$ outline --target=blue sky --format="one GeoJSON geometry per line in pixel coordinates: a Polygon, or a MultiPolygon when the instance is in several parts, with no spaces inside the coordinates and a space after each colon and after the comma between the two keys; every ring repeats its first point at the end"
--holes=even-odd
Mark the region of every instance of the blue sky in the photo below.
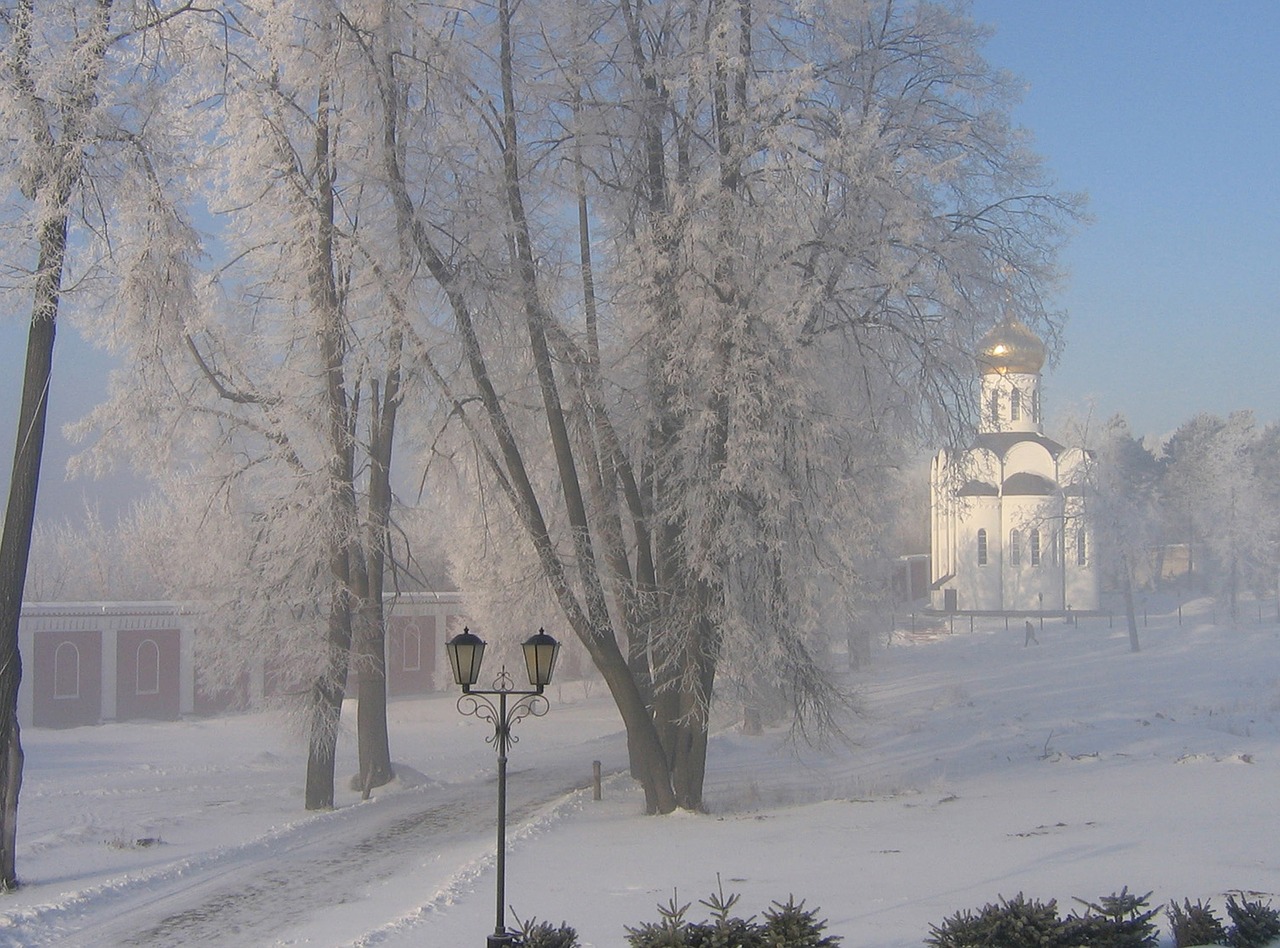
{"type": "Polygon", "coordinates": [[[1268,0],[1138,2],[1134,0],[974,0],[973,15],[997,30],[986,49],[989,61],[1018,75],[1025,84],[1025,97],[1014,117],[1031,132],[1061,187],[1089,193],[1092,223],[1077,232],[1064,258],[1071,275],[1059,302],[1068,315],[1062,359],[1045,377],[1049,419],[1092,406],[1100,420],[1121,411],[1137,433],[1162,435],[1196,413],[1252,409],[1263,423],[1280,419],[1280,133],[1280,3],[1268,0]]]}
{"type": "MultiPolygon", "coordinates": [[[[1120,411],[1137,433],[1162,436],[1196,413],[1252,409],[1262,423],[1280,420],[1280,52],[1280,3],[1275,0],[1057,0],[974,0],[972,15],[996,30],[985,51],[990,62],[1021,77],[1026,94],[1014,117],[1029,129],[1061,188],[1089,193],[1092,223],[1078,229],[1065,255],[1070,277],[1057,303],[1068,315],[1063,356],[1045,377],[1048,422],[1091,410],[1099,422],[1120,411]]],[[[53,410],[57,424],[83,414],[106,391],[102,359],[63,329],[56,358],[53,410]]],[[[6,487],[25,335],[19,319],[0,320],[0,487],[6,487]]],[[[59,476],[70,451],[55,427],[50,433],[42,500],[76,509],[82,496],[100,492],[94,484],[62,484],[59,476]]]]}

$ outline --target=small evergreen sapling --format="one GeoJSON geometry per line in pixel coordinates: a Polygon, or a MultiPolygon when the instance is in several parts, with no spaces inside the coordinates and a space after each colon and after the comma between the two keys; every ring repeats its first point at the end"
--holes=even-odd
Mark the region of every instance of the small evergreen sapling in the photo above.
{"type": "Polygon", "coordinates": [[[1228,898],[1227,911],[1233,923],[1227,943],[1236,948],[1266,948],[1280,939],[1280,914],[1268,903],[1264,904],[1260,901],[1250,901],[1242,895],[1239,902],[1233,895],[1228,898]]]}
{"type": "Polygon", "coordinates": [[[558,928],[547,922],[539,922],[535,917],[524,921],[517,920],[521,928],[522,944],[523,948],[580,948],[580,943],[575,929],[562,922],[558,928]]]}
{"type": "Polygon", "coordinates": [[[680,904],[675,896],[664,906],[658,905],[660,920],[635,927],[626,926],[628,948],[839,948],[841,938],[822,935],[827,923],[792,897],[785,903],[775,901],[764,913],[764,922],[757,922],[754,916],[745,919],[734,915],[732,911],[741,898],[736,894],[725,895],[722,886],[718,892],[698,902],[709,910],[711,918],[705,923],[687,922],[688,904],[680,904]]]}
{"type": "Polygon", "coordinates": [[[1167,914],[1174,939],[1175,948],[1188,948],[1192,946],[1229,945],[1227,932],[1221,921],[1209,906],[1199,901],[1193,904],[1187,899],[1181,908],[1176,902],[1170,903],[1167,914]]]}
{"type": "Polygon", "coordinates": [[[764,945],[768,948],[838,948],[842,940],[836,936],[822,936],[826,926],[825,920],[819,919],[816,910],[805,910],[803,900],[797,906],[792,895],[786,903],[773,902],[771,907],[764,912],[764,945]]]}
{"type": "Polygon", "coordinates": [[[660,920],[656,922],[646,922],[635,928],[626,925],[627,936],[626,940],[629,948],[690,948],[686,936],[688,926],[685,917],[690,907],[688,903],[679,905],[677,895],[673,894],[666,906],[658,905],[660,920]]]}
{"type": "Polygon", "coordinates": [[[718,885],[718,891],[699,903],[710,910],[712,921],[703,925],[690,927],[690,945],[694,948],[766,948],[761,928],[754,920],[754,916],[746,919],[732,916],[730,911],[741,900],[737,893],[724,894],[722,885],[718,885]]]}
{"type": "Polygon", "coordinates": [[[1158,929],[1153,920],[1158,914],[1159,909],[1147,909],[1150,892],[1141,897],[1128,893],[1127,886],[1119,892],[1099,899],[1097,904],[1076,899],[1087,908],[1084,916],[1073,916],[1068,922],[1068,929],[1074,939],[1071,944],[1087,945],[1091,948],[1156,948],[1159,943],[1158,929]]]}
{"type": "Polygon", "coordinates": [[[1026,899],[1021,892],[1011,900],[1000,897],[999,904],[987,904],[975,914],[966,910],[946,919],[941,926],[931,926],[931,934],[925,943],[933,948],[1063,948],[1074,943],[1066,940],[1065,925],[1058,915],[1056,901],[1052,900],[1046,903],[1026,899]]]}

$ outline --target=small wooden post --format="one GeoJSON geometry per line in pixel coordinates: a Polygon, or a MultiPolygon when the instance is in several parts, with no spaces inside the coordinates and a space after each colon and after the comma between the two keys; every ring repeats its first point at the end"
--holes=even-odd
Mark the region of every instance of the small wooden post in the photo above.
{"type": "Polygon", "coordinates": [[[593,800],[599,802],[602,798],[601,765],[601,760],[593,760],[593,800]]]}

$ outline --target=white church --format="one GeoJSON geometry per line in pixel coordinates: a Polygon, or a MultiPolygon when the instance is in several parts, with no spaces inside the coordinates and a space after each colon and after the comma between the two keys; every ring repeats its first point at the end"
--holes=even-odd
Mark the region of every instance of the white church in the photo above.
{"type": "Polygon", "coordinates": [[[1043,434],[1040,388],[1046,347],[1030,328],[1008,316],[982,338],[978,355],[981,372],[979,433],[972,447],[939,451],[931,465],[931,606],[948,612],[1048,612],[1089,611],[1099,609],[1100,587],[1098,563],[1085,502],[1085,451],[1060,445],[1043,434]]]}

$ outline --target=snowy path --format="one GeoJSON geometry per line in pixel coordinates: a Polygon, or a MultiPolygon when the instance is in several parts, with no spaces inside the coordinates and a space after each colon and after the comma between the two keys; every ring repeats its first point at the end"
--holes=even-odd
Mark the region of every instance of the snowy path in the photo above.
{"type": "MultiPolygon", "coordinates": [[[[170,946],[269,944],[300,928],[324,927],[332,938],[336,928],[352,928],[342,938],[364,936],[345,917],[368,919],[368,901],[387,882],[417,879],[422,897],[448,889],[455,876],[486,867],[492,860],[495,790],[492,782],[479,792],[471,785],[436,785],[421,787],[313,818],[243,844],[174,863],[79,893],[65,903],[22,912],[0,934],[2,943],[29,945],[142,945],[154,948],[170,946]],[[461,868],[453,860],[435,861],[443,852],[474,852],[461,868]]],[[[509,816],[512,836],[520,834],[522,821],[573,792],[575,774],[563,766],[512,774],[509,783],[509,816]]],[[[415,914],[426,898],[399,907],[399,914],[415,914]]]]}
{"type": "MultiPolygon", "coordinates": [[[[184,723],[191,741],[215,745],[197,766],[154,762],[156,725],[113,726],[109,733],[123,738],[102,756],[103,774],[95,784],[64,785],[59,776],[60,760],[83,755],[82,743],[109,732],[95,728],[41,735],[55,742],[38,756],[51,770],[33,773],[28,796],[49,818],[28,821],[24,887],[0,908],[0,946],[202,946],[373,944],[414,932],[433,913],[493,882],[479,878],[493,868],[497,765],[481,724],[450,719],[446,712],[435,716],[457,742],[442,758],[414,759],[444,778],[429,781],[410,766],[397,764],[405,778],[362,802],[344,786],[335,811],[306,815],[297,808],[299,766],[265,749],[249,757],[271,778],[246,795],[244,762],[224,749],[246,740],[252,719],[184,723]],[[244,808],[266,810],[255,822],[239,818],[244,808]],[[184,787],[180,807],[165,788],[184,787]],[[100,843],[84,859],[86,839],[100,843]]],[[[508,850],[514,855],[522,839],[589,792],[592,759],[602,759],[609,773],[625,762],[624,742],[607,716],[599,729],[560,733],[551,721],[514,751],[508,783],[508,850]]],[[[436,746],[418,734],[418,747],[436,746]]]]}
{"type": "Polygon", "coordinates": [[[347,903],[354,879],[366,884],[403,872],[413,859],[432,847],[433,839],[450,830],[450,817],[479,832],[488,810],[455,789],[450,800],[422,809],[423,799],[403,798],[369,818],[374,806],[351,810],[352,819],[311,824],[266,843],[255,843],[231,855],[220,868],[187,881],[187,872],[181,871],[160,892],[148,891],[139,903],[130,904],[127,918],[112,910],[107,918],[77,923],[76,941],[83,944],[147,945],[156,948],[234,940],[259,944],[333,906],[347,903]]]}

